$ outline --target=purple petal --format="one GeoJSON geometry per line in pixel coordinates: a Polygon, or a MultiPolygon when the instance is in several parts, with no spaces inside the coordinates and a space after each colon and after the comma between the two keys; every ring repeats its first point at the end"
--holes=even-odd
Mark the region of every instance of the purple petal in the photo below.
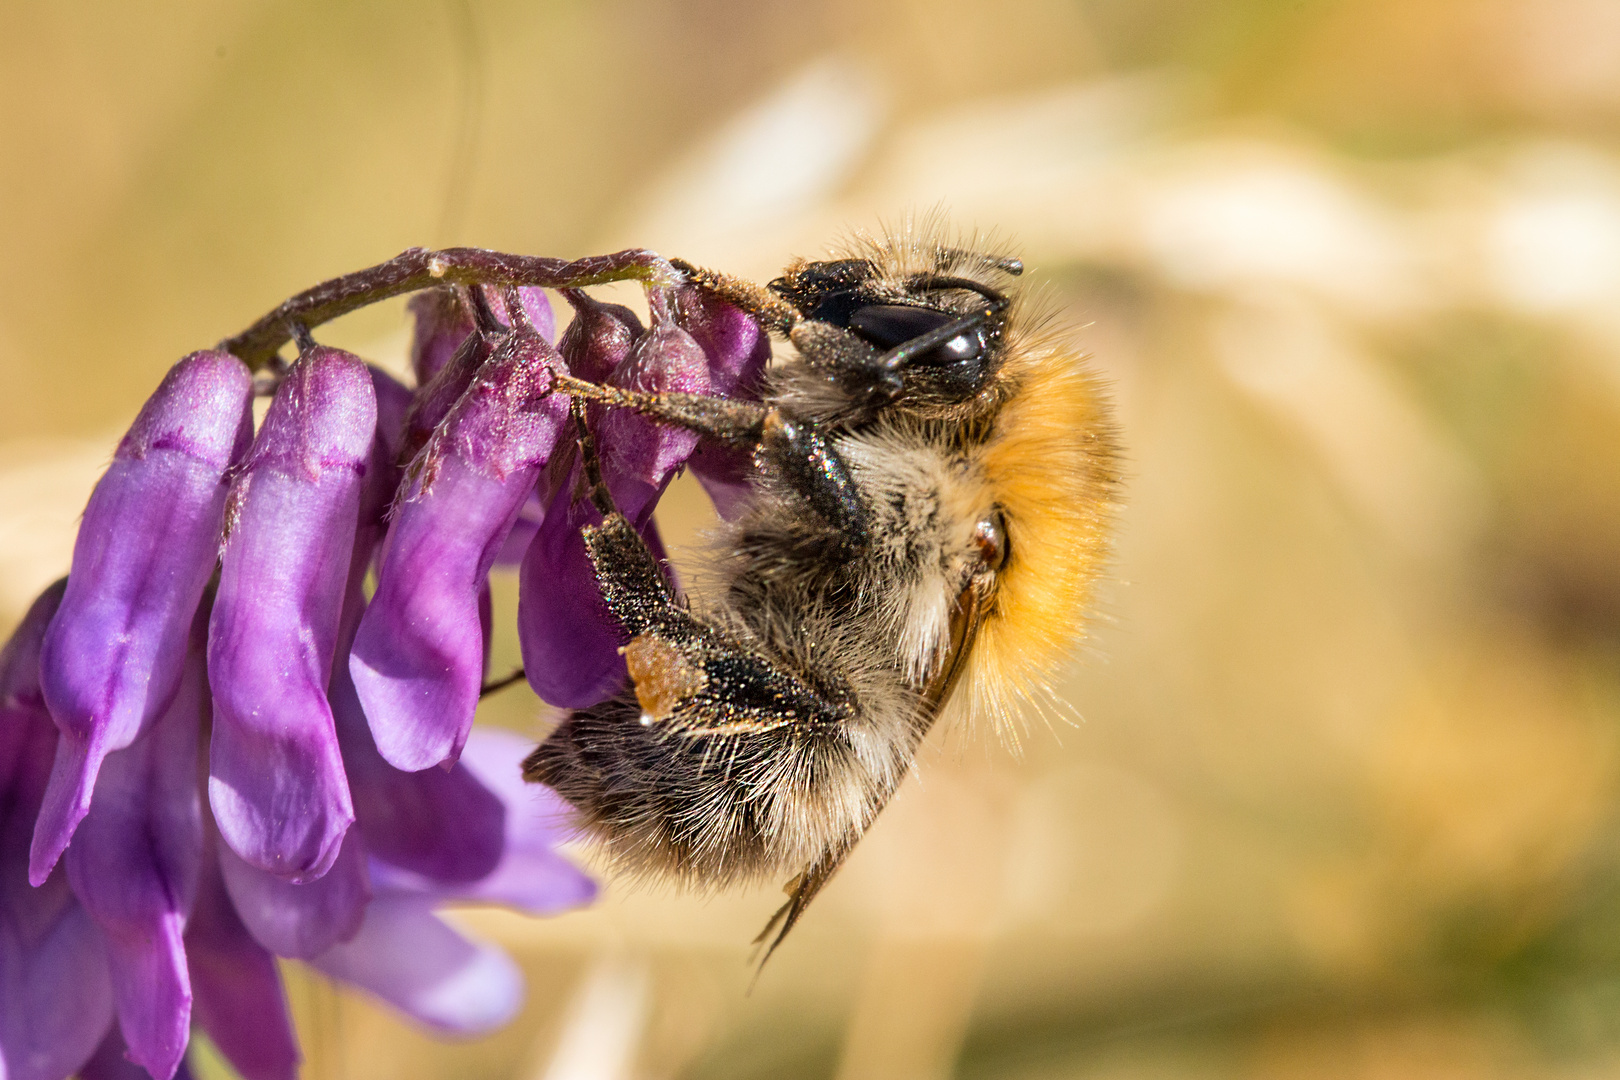
{"type": "MultiPolygon", "coordinates": [[[[81,1067],[113,1021],[113,997],[103,940],[87,914],[73,899],[63,873],[56,872],[22,904],[9,904],[0,918],[0,1055],[7,1080],[61,1080],[81,1067]]],[[[3,871],[25,888],[26,865],[21,860],[3,871]]]]}
{"type": "MultiPolygon", "coordinates": [[[[674,289],[674,317],[677,324],[687,331],[707,356],[713,394],[758,401],[764,374],[772,353],[769,335],[751,315],[734,305],[696,286],[684,285],[674,289]]],[[[703,486],[723,520],[736,520],[751,499],[752,455],[748,450],[709,442],[700,445],[689,460],[690,470],[703,486]]]]}
{"type": "Polygon", "coordinates": [[[117,1009],[131,1058],[161,1080],[173,1074],[187,1047],[192,997],[181,934],[197,888],[203,830],[198,785],[198,734],[207,714],[204,660],[207,617],[199,610],[181,686],[164,716],[135,745],[107,756],[96,785],[96,797],[67,852],[65,866],[73,890],[102,931],[107,943],[117,1009]]]}
{"type": "MultiPolygon", "coordinates": [[[[21,709],[41,713],[47,712],[41,685],[41,652],[49,625],[60,608],[68,581],[64,577],[51,584],[33,602],[8,641],[0,651],[0,708],[21,709]]],[[[0,772],[0,791],[5,790],[7,773],[0,772]]],[[[0,740],[4,739],[5,731],[0,728],[0,740]]],[[[47,771],[51,755],[46,755],[47,771]]],[[[11,758],[14,767],[19,759],[11,758]]]]}
{"type": "MultiPolygon", "coordinates": [[[[556,342],[555,315],[544,288],[525,286],[518,289],[522,302],[523,312],[531,326],[550,344],[556,342]]],[[[500,322],[508,326],[512,325],[505,303],[504,290],[484,285],[485,294],[493,311],[500,322]]]]}
{"type": "Polygon", "coordinates": [[[295,1080],[301,1058],[275,959],[253,939],[233,908],[216,860],[208,859],[201,878],[195,907],[185,937],[191,982],[195,996],[193,1013],[197,1022],[244,1080],[295,1080]]]}
{"type": "Polygon", "coordinates": [[[326,697],[362,489],[376,424],[376,401],[368,371],[358,357],[318,347],[299,360],[280,387],[232,493],[234,521],[225,545],[209,637],[208,675],[215,696],[208,797],[220,832],[229,846],[251,864],[294,880],[312,880],[328,870],[354,814],[326,697]]]}
{"type": "MultiPolygon", "coordinates": [[[[460,766],[409,773],[387,764],[378,754],[346,663],[334,666],[328,696],[360,828],[373,855],[437,879],[459,882],[487,875],[500,859],[505,809],[460,766]]],[[[376,530],[366,528],[367,507],[378,502],[377,473],[368,476],[340,626],[336,654],[347,657],[366,604],[363,580],[376,530]]],[[[486,587],[479,600],[487,640],[489,621],[485,616],[486,587]]]]}
{"type": "Polygon", "coordinates": [[[753,498],[753,479],[755,472],[752,455],[749,450],[710,441],[700,443],[688,462],[691,471],[704,489],[721,520],[734,521],[741,516],[753,498]]]}
{"type": "MultiPolygon", "coordinates": [[[[434,335],[431,346],[421,346],[422,355],[433,359],[416,363],[418,347],[413,344],[413,365],[417,371],[419,391],[407,418],[405,446],[412,457],[425,443],[436,426],[446,417],[486,362],[492,357],[501,340],[500,326],[510,326],[501,290],[485,287],[482,293],[496,322],[486,320],[483,333],[473,333],[479,327],[471,309],[456,290],[448,301],[436,291],[424,295],[435,299],[421,300],[417,326],[419,341],[424,331],[424,312],[429,314],[428,331],[434,335]]],[[[523,306],[529,325],[549,344],[555,339],[553,310],[542,289],[522,288],[523,306]]]]}
{"type": "Polygon", "coordinates": [[[276,955],[305,960],[356,934],[372,893],[363,844],[357,829],[351,829],[342,841],[337,858],[324,876],[306,884],[297,884],[244,862],[225,845],[220,845],[219,862],[234,909],[255,940],[276,955]]]}
{"type": "MultiPolygon", "coordinates": [[[[518,621],[526,678],[539,697],[556,707],[585,708],[610,698],[624,686],[628,676],[619,649],[624,643],[623,631],[604,607],[579,529],[600,519],[589,503],[577,499],[578,469],[572,477],[559,487],[521,565],[518,621]]],[[[655,424],[627,410],[608,410],[597,426],[603,474],[618,509],[652,540],[651,516],[659,496],[696,446],[695,434],[655,424]]],[[[607,380],[613,385],[645,391],[708,392],[707,358],[688,334],[670,322],[657,323],[639,338],[607,380]]],[[[581,307],[581,319],[594,309],[581,307]]]]}
{"type": "MultiPolygon", "coordinates": [[[[393,767],[379,756],[346,666],[333,671],[330,699],[358,817],[370,853],[376,858],[442,882],[471,881],[488,875],[502,857],[506,808],[461,765],[406,773],[393,767]]],[[[359,591],[352,593],[344,617],[349,637],[365,604],[359,591]]]]}
{"type": "MultiPolygon", "coordinates": [[[[619,487],[614,478],[637,482],[658,494],[691,455],[699,437],[691,431],[656,423],[628,409],[609,409],[598,426],[604,476],[619,498],[619,487]]],[[[711,389],[707,356],[690,335],[672,322],[657,322],[637,341],[626,360],[608,379],[609,384],[645,392],[680,392],[706,395],[711,389]]],[[[633,509],[619,507],[626,517],[640,524],[657,494],[640,496],[641,504],[633,509]]]]}
{"type": "Polygon", "coordinates": [[[246,367],[229,354],[199,351],[174,366],[120,444],[111,466],[92,494],[76,541],[69,585],[60,610],[46,636],[41,664],[45,698],[64,737],[35,836],[29,876],[37,884],[56,862],[88,808],[100,762],[107,752],[127,746],[166,709],[180,676],[191,619],[215,563],[226,498],[225,472],[242,454],[251,435],[251,377],[246,367]]]}
{"type": "MultiPolygon", "coordinates": [[[[629,676],[619,648],[625,643],[624,631],[605,606],[580,531],[583,526],[600,524],[601,517],[589,502],[572,498],[580,476],[578,466],[568,482],[559,488],[520,566],[518,626],[526,679],[537,695],[549,704],[563,708],[584,708],[612,698],[625,684],[629,676]]],[[[615,495],[628,486],[632,497],[616,500],[621,508],[633,513],[639,502],[645,519],[638,529],[674,587],[674,579],[647,499],[659,491],[620,480],[615,495]]]]}
{"type": "Polygon", "coordinates": [[[538,491],[534,491],[525,501],[513,526],[495,560],[497,566],[515,566],[519,564],[538,531],[544,514],[545,505],[538,491]]]}
{"type": "Polygon", "coordinates": [[[406,416],[402,455],[413,459],[427,443],[440,423],[446,418],[472,384],[478,373],[496,352],[500,338],[485,334],[475,334],[467,338],[431,381],[419,389],[406,416]]]}
{"type": "MultiPolygon", "coordinates": [[[[109,1032],[89,1061],[79,1071],[79,1080],[149,1080],[154,1074],[135,1062],[133,1055],[116,1025],[109,1032]]],[[[173,1074],[174,1080],[191,1080],[193,1075],[183,1056],[173,1074]]]]}
{"type": "Polygon", "coordinates": [[[474,328],[474,318],[462,288],[446,286],[418,292],[406,305],[415,320],[410,352],[411,365],[418,387],[425,387],[436,377],[474,328]]]}
{"type": "Polygon", "coordinates": [[[390,463],[397,462],[402,449],[405,435],[405,423],[413,401],[413,392],[388,373],[377,367],[367,365],[377,402],[376,438],[390,463]]]}
{"type": "Polygon", "coordinates": [[[644,333],[641,324],[634,311],[619,305],[601,303],[581,291],[571,290],[563,294],[576,311],[557,346],[571,375],[586,381],[602,383],[625,362],[635,341],[644,333]]]}
{"type": "Polygon", "coordinates": [[[533,744],[510,732],[479,728],[470,737],[462,761],[486,790],[493,792],[506,807],[505,844],[500,863],[493,872],[476,881],[458,885],[436,883],[379,862],[373,862],[373,879],[378,895],[403,894],[426,895],[442,901],[484,902],[509,906],[533,915],[551,915],[590,903],[598,893],[595,883],[555,850],[558,844],[572,837],[568,807],[549,789],[523,781],[520,763],[533,744]]]}
{"type": "Polygon", "coordinates": [[[430,1027],[463,1035],[487,1033],[511,1020],[522,1003],[523,976],[511,959],[498,948],[469,941],[432,914],[426,900],[406,897],[380,898],[369,907],[358,936],[310,961],[319,971],[367,990],[430,1027]]]}
{"type": "Polygon", "coordinates": [[[600,521],[588,502],[574,500],[572,479],[556,493],[520,566],[518,624],[525,677],[536,694],[550,705],[565,708],[585,708],[615,696],[629,678],[620,649],[626,640],[622,629],[605,607],[581,537],[580,527],[600,521]]]}
{"type": "Polygon", "coordinates": [[[533,332],[518,330],[507,338],[413,464],[414,486],[398,506],[385,543],[376,593],[359,626],[349,667],[382,757],[396,767],[413,771],[456,759],[470,727],[483,678],[485,651],[478,599],[492,564],[568,425],[566,397],[548,393],[556,352],[533,332]]]}
{"type": "Polygon", "coordinates": [[[38,682],[38,655],[45,628],[63,596],[60,581],[37,600],[0,656],[0,1075],[10,1080],[60,1080],[85,1063],[113,1021],[113,999],[102,935],[73,896],[63,871],[52,872],[39,888],[30,887],[27,879],[29,850],[34,821],[46,787],[58,733],[43,705],[38,682]]]}
{"type": "MultiPolygon", "coordinates": [[[[372,367],[370,371],[378,405],[377,427],[361,492],[353,547],[344,597],[363,595],[363,586],[375,552],[386,534],[389,514],[403,475],[398,463],[405,436],[405,423],[411,403],[411,392],[384,372],[372,367]]],[[[335,650],[335,658],[345,657],[352,640],[352,627],[345,627],[335,650]]],[[[347,665],[340,662],[334,664],[334,671],[347,665]]]]}
{"type": "Polygon", "coordinates": [[[673,290],[675,322],[688,333],[707,356],[712,392],[725,397],[759,398],[761,380],[772,354],[769,335],[756,319],[735,305],[693,285],[682,285],[673,290]]]}

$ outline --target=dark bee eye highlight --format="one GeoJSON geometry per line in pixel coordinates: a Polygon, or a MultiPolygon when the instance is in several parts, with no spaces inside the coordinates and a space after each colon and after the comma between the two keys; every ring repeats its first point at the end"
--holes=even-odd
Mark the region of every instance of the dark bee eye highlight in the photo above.
{"type": "MultiPolygon", "coordinates": [[[[949,313],[918,307],[902,305],[867,305],[854,310],[849,317],[848,327],[880,349],[892,349],[938,328],[958,317],[949,313]]],[[[960,341],[959,336],[951,342],[960,341]]]]}
{"type": "Polygon", "coordinates": [[[980,552],[981,560],[989,570],[999,570],[1005,565],[1009,552],[1009,545],[1004,514],[998,508],[977,523],[974,538],[980,552]]]}
{"type": "MultiPolygon", "coordinates": [[[[906,305],[873,304],[856,308],[849,316],[848,328],[878,348],[890,351],[961,318],[959,314],[906,305]]],[[[912,369],[923,369],[936,373],[935,377],[966,391],[974,387],[981,376],[988,343],[987,330],[983,325],[965,330],[934,347],[908,358],[905,367],[912,369]]]]}

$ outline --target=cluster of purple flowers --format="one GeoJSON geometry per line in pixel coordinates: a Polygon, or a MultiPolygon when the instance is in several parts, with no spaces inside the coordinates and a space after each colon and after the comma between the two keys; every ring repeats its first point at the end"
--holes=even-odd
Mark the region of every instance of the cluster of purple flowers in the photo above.
{"type": "MultiPolygon", "coordinates": [[[[259,380],[230,352],[199,351],[178,362],[140,413],[87,505],[68,577],[39,597],[0,658],[0,1080],[180,1074],[194,1023],[247,1080],[295,1077],[299,1058],[274,957],[298,958],[441,1029],[478,1032],[510,1018],[522,992],[517,970],[500,951],[467,940],[432,913],[442,901],[485,901],[548,914],[590,901],[595,885],[554,851],[564,834],[558,799],[519,777],[524,739],[471,727],[487,668],[491,627],[488,574],[497,561],[520,565],[519,630],[527,680],[549,704],[582,708],[619,692],[626,680],[619,629],[603,610],[579,532],[596,514],[582,495],[568,398],[554,390],[556,373],[633,389],[750,394],[769,359],[769,339],[745,313],[689,286],[652,289],[650,327],[628,310],[564,289],[575,314],[559,341],[543,291],[440,287],[415,298],[414,392],[351,354],[305,342],[295,363],[259,380]],[[255,432],[252,398],[275,394],[255,432]]],[[[736,508],[748,462],[623,410],[592,416],[606,482],[622,510],[658,548],[650,514],[672,476],[689,464],[724,514],[736,508]]]]}

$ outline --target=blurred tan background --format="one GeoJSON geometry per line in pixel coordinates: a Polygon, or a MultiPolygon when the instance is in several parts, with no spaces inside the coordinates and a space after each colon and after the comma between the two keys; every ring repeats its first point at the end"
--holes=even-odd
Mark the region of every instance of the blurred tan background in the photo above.
{"type": "MultiPolygon", "coordinates": [[[[988,1078],[1599,1077],[1620,1073],[1620,1],[1608,0],[800,0],[769,2],[52,3],[11,0],[0,23],[0,609],[9,617],[66,565],[76,516],[120,429],[174,358],[238,330],[290,292],[417,244],[465,243],[569,257],[636,244],[759,277],[857,227],[934,207],[1013,241],[1111,385],[1130,461],[1117,558],[1085,653],[1061,685],[1083,721],[1033,726],[1016,754],[985,733],[939,732],[912,780],[749,995],[748,941],[778,902],[773,888],[706,899],[610,886],[597,909],[545,922],[477,911],[464,924],[507,943],[527,969],[531,999],[520,1021],[488,1040],[448,1046],[294,971],[293,992],[314,1079],[988,1078]]],[[[406,339],[396,303],[335,325],[324,338],[397,364],[406,339]]],[[[705,510],[683,483],[661,513],[677,546],[698,541],[705,510]]],[[[539,704],[522,690],[489,701],[489,721],[539,732],[539,704]]],[[[516,661],[508,626],[495,668],[516,661]]]]}

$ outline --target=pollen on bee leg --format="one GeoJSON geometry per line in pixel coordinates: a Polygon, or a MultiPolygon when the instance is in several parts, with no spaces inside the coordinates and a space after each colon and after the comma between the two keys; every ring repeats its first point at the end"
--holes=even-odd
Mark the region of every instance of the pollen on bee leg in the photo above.
{"type": "Polygon", "coordinates": [[[650,726],[653,722],[669,718],[680,701],[692,697],[703,690],[707,682],[706,672],[692,664],[676,646],[655,634],[642,634],[633,638],[623,650],[632,684],[642,711],[640,719],[643,726],[650,726]]]}

